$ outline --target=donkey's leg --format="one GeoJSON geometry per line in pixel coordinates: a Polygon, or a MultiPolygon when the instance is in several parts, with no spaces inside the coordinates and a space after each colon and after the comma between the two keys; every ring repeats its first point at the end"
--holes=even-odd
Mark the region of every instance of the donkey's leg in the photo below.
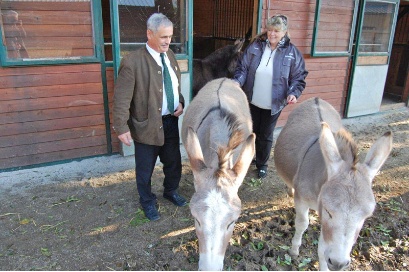
{"type": "Polygon", "coordinates": [[[295,232],[294,236],[292,240],[292,248],[291,248],[289,253],[293,256],[298,256],[299,254],[299,247],[301,246],[302,240],[302,236],[305,230],[307,229],[309,222],[308,216],[309,212],[309,207],[306,202],[305,202],[301,200],[297,199],[297,195],[294,199],[296,215],[295,220],[295,232]]]}

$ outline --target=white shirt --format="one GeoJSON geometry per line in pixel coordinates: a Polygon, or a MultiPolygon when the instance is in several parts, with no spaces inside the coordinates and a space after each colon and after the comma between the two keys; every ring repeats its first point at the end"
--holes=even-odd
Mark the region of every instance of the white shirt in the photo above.
{"type": "Polygon", "coordinates": [[[276,50],[271,50],[270,46],[267,45],[263,54],[259,65],[256,71],[251,104],[263,109],[271,110],[272,99],[272,95],[273,89],[272,91],[273,75],[273,61],[276,50]]]}
{"type": "MultiPolygon", "coordinates": [[[[177,76],[174,70],[173,68],[172,70],[171,64],[168,58],[166,52],[165,54],[165,62],[168,68],[172,83],[174,98],[174,109],[176,109],[179,104],[179,95],[178,90],[179,84],[177,76]]],[[[155,61],[156,61],[158,65],[162,67],[162,74],[163,72],[162,61],[160,55],[161,54],[157,52],[153,49],[146,43],[146,47],[148,51],[152,56],[155,61]]],[[[168,104],[166,95],[164,83],[162,88],[163,92],[162,115],[172,114],[174,114],[169,112],[168,108],[168,104]]]]}

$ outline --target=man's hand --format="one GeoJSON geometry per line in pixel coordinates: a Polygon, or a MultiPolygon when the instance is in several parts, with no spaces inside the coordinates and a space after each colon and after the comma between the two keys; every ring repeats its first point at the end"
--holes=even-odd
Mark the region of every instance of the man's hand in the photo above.
{"type": "Polygon", "coordinates": [[[183,107],[181,103],[180,102],[177,108],[174,113],[175,118],[176,117],[179,117],[183,112],[183,107]]]}
{"type": "Polygon", "coordinates": [[[129,131],[125,133],[118,136],[119,140],[123,143],[128,146],[131,146],[132,140],[133,142],[131,135],[131,134],[129,131]]]}

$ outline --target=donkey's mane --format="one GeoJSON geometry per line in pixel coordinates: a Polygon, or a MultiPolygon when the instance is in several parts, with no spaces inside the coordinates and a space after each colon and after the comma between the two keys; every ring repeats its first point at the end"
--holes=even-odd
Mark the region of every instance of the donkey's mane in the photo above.
{"type": "Polygon", "coordinates": [[[220,108],[220,113],[229,128],[229,141],[227,146],[219,146],[217,154],[218,154],[218,161],[219,159],[218,169],[215,173],[215,177],[218,178],[226,177],[230,177],[228,170],[229,168],[229,163],[234,150],[244,141],[244,134],[241,128],[242,123],[239,120],[235,114],[226,111],[220,108]]]}
{"type": "Polygon", "coordinates": [[[341,156],[344,161],[348,161],[352,163],[352,167],[355,168],[354,166],[358,163],[358,149],[356,144],[352,137],[351,133],[350,133],[346,130],[342,128],[334,135],[334,137],[339,151],[341,156]]]}

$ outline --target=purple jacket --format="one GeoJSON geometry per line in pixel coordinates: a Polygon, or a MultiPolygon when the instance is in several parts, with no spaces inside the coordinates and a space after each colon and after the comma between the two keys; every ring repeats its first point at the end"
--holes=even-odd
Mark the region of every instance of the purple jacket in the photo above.
{"type": "MultiPolygon", "coordinates": [[[[286,100],[289,95],[293,95],[298,99],[306,85],[305,79],[309,72],[305,68],[305,62],[303,56],[299,50],[291,43],[289,38],[286,35],[279,43],[274,57],[273,68],[273,94],[271,104],[271,114],[273,115],[281,111],[287,104],[286,100]]],[[[239,82],[249,101],[252,99],[255,74],[257,68],[260,62],[266,46],[266,35],[262,35],[249,45],[244,52],[237,65],[233,79],[239,82]]]]}

